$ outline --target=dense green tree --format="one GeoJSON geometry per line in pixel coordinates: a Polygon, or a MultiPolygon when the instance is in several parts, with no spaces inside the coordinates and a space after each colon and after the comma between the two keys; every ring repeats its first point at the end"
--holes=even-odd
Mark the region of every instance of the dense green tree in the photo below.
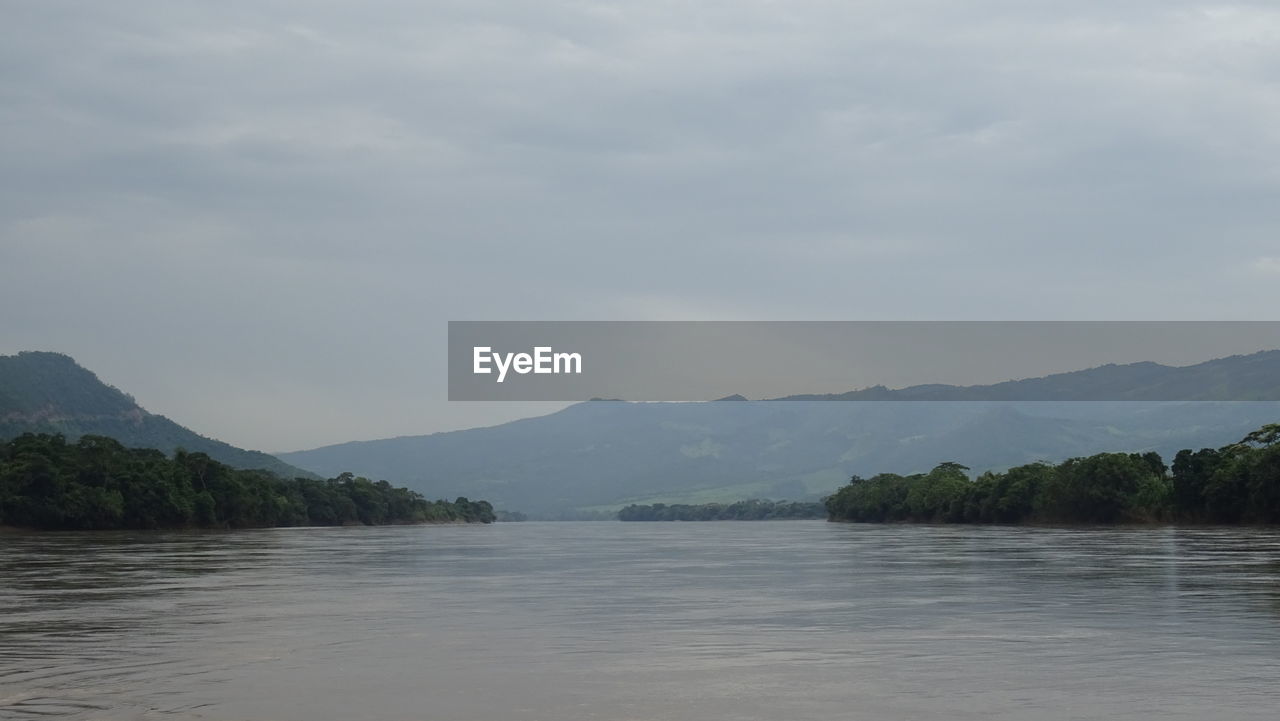
{"type": "Polygon", "coordinates": [[[1189,449],[1183,449],[1176,454],[1172,467],[1173,479],[1173,504],[1175,511],[1180,517],[1187,518],[1198,516],[1197,520],[1202,520],[1206,510],[1206,491],[1214,473],[1222,461],[1222,452],[1216,449],[1205,448],[1194,452],[1189,449]]]}
{"type": "Polygon", "coordinates": [[[909,483],[905,504],[908,519],[918,521],[944,521],[955,522],[962,521],[970,487],[967,475],[968,467],[952,462],[946,462],[939,465],[927,474],[912,477],[909,483]]]}
{"type": "Polygon", "coordinates": [[[1118,453],[1103,453],[1084,458],[1070,459],[1057,467],[1057,471],[1044,489],[1040,510],[1045,519],[1065,522],[1110,523],[1131,520],[1135,510],[1133,501],[1144,479],[1152,475],[1152,467],[1140,456],[1118,453]]]}
{"type": "Polygon", "coordinates": [[[128,449],[109,437],[85,436],[70,444],[60,435],[26,434],[0,445],[0,525],[55,529],[242,527],[436,522],[493,522],[493,509],[486,501],[428,501],[416,492],[348,474],[324,481],[306,478],[285,479],[263,470],[236,470],[200,453],[177,452],[172,459],[153,449],[128,449]]]}
{"type": "Polygon", "coordinates": [[[691,521],[813,519],[826,517],[825,508],[821,503],[789,502],[753,499],[726,504],[715,503],[695,505],[675,504],[630,505],[620,510],[616,516],[623,521],[691,521]]]}
{"type": "Polygon", "coordinates": [[[1106,453],[1071,459],[1057,465],[1038,463],[1012,468],[1002,473],[987,472],[970,482],[963,466],[946,462],[926,474],[904,476],[883,473],[867,480],[857,476],[825,502],[832,520],[883,522],[890,521],[1006,523],[1034,522],[1105,523],[1170,521],[1228,523],[1280,523],[1280,424],[1271,424],[1224,448],[1179,451],[1170,470],[1157,453],[1106,453]]]}

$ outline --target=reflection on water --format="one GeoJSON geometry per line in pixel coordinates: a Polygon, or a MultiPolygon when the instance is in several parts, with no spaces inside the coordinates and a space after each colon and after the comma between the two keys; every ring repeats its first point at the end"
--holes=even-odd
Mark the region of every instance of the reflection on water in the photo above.
{"type": "Polygon", "coordinates": [[[799,521],[743,523],[582,523],[271,530],[215,533],[0,534],[0,718],[153,719],[695,719],[1275,719],[1280,696],[1280,532],[1255,529],[1051,529],[844,525],[799,521]]]}

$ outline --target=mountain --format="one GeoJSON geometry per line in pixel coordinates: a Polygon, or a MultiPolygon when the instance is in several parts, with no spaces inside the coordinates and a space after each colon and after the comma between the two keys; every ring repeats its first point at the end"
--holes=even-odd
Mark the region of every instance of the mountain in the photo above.
{"type": "Polygon", "coordinates": [[[237,468],[268,470],[287,478],[314,475],[265,453],[241,449],[220,441],[202,436],[162,416],[149,413],[138,405],[132,397],[103,382],[68,356],[50,352],[21,352],[12,356],[0,356],[0,439],[14,438],[26,432],[60,433],[72,439],[89,434],[108,436],[127,446],[156,448],[171,454],[176,448],[205,453],[215,460],[237,468]]]}
{"type": "Polygon", "coordinates": [[[789,396],[778,400],[903,401],[1214,401],[1280,401],[1280,350],[1269,350],[1246,355],[1237,355],[1182,367],[1146,362],[1126,364],[1110,364],[1083,370],[987,385],[959,386],[940,384],[919,385],[893,390],[880,386],[839,394],[789,396]]]}
{"type": "MultiPolygon", "coordinates": [[[[835,403],[849,395],[795,397],[775,400],[695,403],[585,402],[549,415],[486,428],[343,444],[279,455],[287,461],[328,476],[343,469],[404,484],[431,497],[471,496],[488,498],[497,505],[545,516],[614,509],[629,503],[699,503],[760,498],[811,500],[836,490],[852,473],[867,476],[883,471],[906,473],[926,471],[941,461],[957,461],[979,472],[1040,460],[1054,461],[1106,451],[1158,451],[1168,460],[1181,448],[1217,447],[1235,441],[1265,423],[1280,420],[1280,402],[991,401],[982,396],[1008,397],[1006,384],[961,389],[979,400],[941,401],[955,386],[929,386],[935,397],[916,387],[909,403],[888,400],[835,403]]],[[[1071,390],[1067,398],[1102,397],[1101,388],[1121,397],[1128,390],[1185,382],[1184,394],[1231,389],[1226,398],[1277,398],[1280,352],[1202,363],[1193,374],[1152,363],[1115,366],[1018,382],[1071,390]]]]}

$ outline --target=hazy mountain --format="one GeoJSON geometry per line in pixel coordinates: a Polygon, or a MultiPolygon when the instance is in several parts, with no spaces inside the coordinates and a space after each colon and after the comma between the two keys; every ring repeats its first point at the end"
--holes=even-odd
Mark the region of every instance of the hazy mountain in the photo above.
{"type": "Polygon", "coordinates": [[[880,386],[840,394],[788,396],[782,400],[1002,401],[1162,401],[1173,399],[1187,401],[1280,401],[1280,349],[1227,357],[1188,366],[1167,366],[1151,362],[1113,364],[1077,371],[987,385],[963,386],[928,384],[893,390],[880,386]]]}
{"type": "MultiPolygon", "coordinates": [[[[463,495],[487,498],[504,507],[545,514],[576,508],[613,507],[630,502],[702,502],[760,497],[802,500],[830,493],[854,473],[917,472],[949,459],[982,471],[1038,460],[1056,460],[1110,450],[1157,451],[1168,458],[1180,448],[1214,447],[1235,441],[1264,423],[1280,420],[1280,402],[997,402],[982,400],[936,401],[961,391],[974,398],[1008,398],[1009,383],[983,387],[923,386],[896,392],[876,388],[857,393],[908,393],[919,402],[824,402],[847,395],[774,400],[698,403],[631,403],[604,401],[581,403],[550,415],[487,428],[337,445],[280,455],[284,460],[326,475],[345,470],[406,484],[432,497],[463,495]]],[[[1181,382],[1183,398],[1212,391],[1225,398],[1280,398],[1280,352],[1223,359],[1182,369],[1150,363],[1115,366],[1015,382],[1060,389],[1064,398],[1123,397],[1128,389],[1168,389],[1181,382]]]]}
{"type": "Polygon", "coordinates": [[[13,438],[25,432],[54,432],[73,438],[88,434],[110,436],[127,446],[156,448],[168,453],[180,447],[192,452],[204,452],[214,459],[237,468],[266,469],[286,477],[313,475],[265,453],[241,449],[220,441],[202,436],[162,416],[149,413],[138,405],[132,397],[100,381],[95,374],[80,366],[69,356],[48,352],[21,352],[13,356],[0,356],[0,439],[13,438]]]}

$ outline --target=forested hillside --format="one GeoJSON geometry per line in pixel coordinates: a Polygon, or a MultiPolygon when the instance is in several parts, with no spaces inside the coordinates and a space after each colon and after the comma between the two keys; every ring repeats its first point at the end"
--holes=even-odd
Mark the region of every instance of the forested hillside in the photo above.
{"type": "Polygon", "coordinates": [[[266,453],[241,449],[220,441],[202,436],[162,416],[149,413],[138,405],[131,396],[99,380],[95,374],[77,364],[72,358],[58,353],[29,351],[10,356],[0,356],[0,440],[14,438],[24,433],[59,433],[73,440],[83,435],[100,435],[116,439],[127,446],[155,448],[169,454],[180,448],[189,452],[200,452],[236,468],[265,469],[286,477],[318,477],[313,473],[294,467],[266,453]]]}

